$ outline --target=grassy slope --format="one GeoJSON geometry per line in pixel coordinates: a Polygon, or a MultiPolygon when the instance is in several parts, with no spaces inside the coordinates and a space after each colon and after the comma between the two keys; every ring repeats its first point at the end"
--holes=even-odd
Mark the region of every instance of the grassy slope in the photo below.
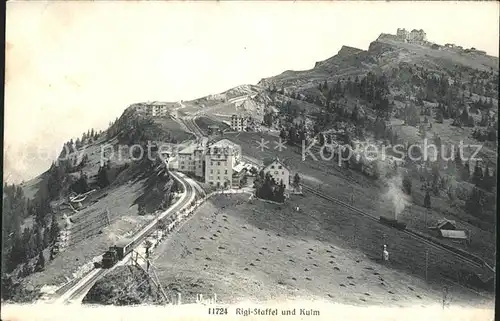
{"type": "Polygon", "coordinates": [[[83,304],[116,305],[151,304],[158,304],[162,303],[162,297],[154,285],[150,280],[144,280],[148,277],[145,272],[139,268],[134,266],[120,266],[107,275],[105,279],[98,280],[94,286],[90,290],[83,300],[83,304]]]}
{"type": "Polygon", "coordinates": [[[391,66],[395,66],[400,62],[424,65],[431,69],[438,68],[454,68],[457,64],[480,70],[490,71],[490,68],[498,70],[499,62],[498,57],[461,53],[450,50],[436,50],[429,47],[411,43],[404,43],[381,36],[377,41],[371,43],[368,51],[356,50],[343,46],[337,55],[317,63],[313,69],[301,71],[286,71],[279,75],[263,79],[258,84],[263,85],[275,83],[278,88],[283,84],[288,87],[299,86],[305,88],[316,85],[326,79],[335,79],[359,76],[365,74],[370,70],[382,70],[391,66]]]}
{"type": "Polygon", "coordinates": [[[210,118],[206,117],[198,117],[200,118],[196,118],[195,122],[200,128],[202,130],[207,133],[209,128],[211,126],[217,126],[222,130],[230,129],[230,126],[225,123],[216,121],[210,118]]]}
{"type": "Polygon", "coordinates": [[[132,184],[125,184],[109,190],[107,195],[96,203],[79,212],[75,220],[82,219],[79,223],[86,224],[95,220],[104,209],[108,209],[110,213],[111,225],[102,227],[102,234],[92,236],[67,248],[55,257],[54,261],[47,261],[46,266],[44,271],[30,275],[27,280],[35,285],[52,284],[60,283],[65,281],[65,277],[72,277],[72,273],[76,272],[82,265],[89,262],[95,257],[102,254],[112,243],[125,234],[137,229],[153,217],[152,215],[142,216],[137,216],[137,206],[133,204],[139,195],[142,194],[142,180],[132,184]]]}
{"type": "MultiPolygon", "coordinates": [[[[353,194],[355,206],[378,218],[382,213],[394,210],[391,202],[383,197],[387,192],[381,181],[374,181],[354,171],[342,169],[333,161],[315,161],[307,154],[306,161],[302,161],[301,149],[288,146],[286,150],[279,152],[274,149],[277,138],[265,134],[242,133],[238,134],[224,134],[225,138],[231,139],[242,146],[243,153],[257,159],[262,159],[269,157],[278,156],[289,163],[292,173],[298,172],[308,185],[320,186],[321,190],[343,201],[350,202],[353,194]],[[257,148],[257,141],[260,141],[261,137],[270,142],[268,145],[269,149],[261,151],[257,148]]],[[[459,228],[471,229],[473,244],[468,249],[493,263],[495,256],[495,235],[459,220],[459,228]]],[[[406,209],[400,217],[410,227],[414,227],[427,233],[423,228],[425,223],[425,209],[422,204],[424,195],[420,188],[421,182],[413,181],[412,196],[415,202],[410,209],[406,209]]],[[[452,210],[458,214],[454,217],[446,216],[445,211],[449,211],[450,207],[447,203],[445,195],[439,198],[433,197],[433,204],[432,212],[427,217],[429,224],[442,218],[457,219],[467,214],[459,208],[452,210]]]]}
{"type": "MultiPolygon", "coordinates": [[[[310,299],[319,298],[349,304],[422,305],[440,302],[442,288],[440,284],[427,285],[420,279],[379,264],[373,257],[380,255],[384,226],[375,227],[358,220],[358,233],[352,233],[353,217],[342,208],[335,208],[312,196],[305,198],[295,197],[287,204],[281,207],[254,200],[251,205],[246,204],[247,196],[221,196],[203,205],[189,222],[155,251],[157,257],[155,261],[160,279],[168,291],[181,291],[185,302],[192,301],[198,292],[207,297],[216,293],[219,301],[227,303],[248,299],[260,302],[273,299],[298,298],[310,299]],[[297,212],[292,209],[298,205],[302,210],[297,212]]],[[[393,265],[417,263],[420,268],[423,262],[420,256],[414,256],[414,261],[406,261],[407,253],[401,254],[407,244],[404,239],[393,239],[391,251],[393,265]]],[[[452,288],[453,303],[469,304],[490,304],[459,288],[452,288]]]]}
{"type": "MultiPolygon", "coordinates": [[[[474,128],[464,127],[460,128],[455,126],[451,126],[452,120],[448,119],[441,124],[432,121],[432,129],[428,130],[426,136],[428,140],[428,144],[433,144],[433,140],[434,134],[440,137],[443,145],[449,147],[454,146],[455,152],[458,152],[460,141],[462,141],[465,146],[469,145],[474,146],[480,145],[481,147],[479,154],[474,157],[480,159],[486,162],[497,163],[497,146],[492,142],[481,142],[471,137],[474,129],[486,129],[486,127],[475,126],[474,128]]],[[[393,128],[404,141],[422,143],[422,141],[418,135],[418,128],[411,126],[403,126],[401,120],[393,120],[393,128]]],[[[471,153],[475,152],[475,148],[471,147],[472,148],[464,148],[464,156],[468,159],[471,155],[471,153]]]]}
{"type": "Polygon", "coordinates": [[[161,129],[168,132],[175,141],[180,143],[181,142],[195,138],[192,134],[185,132],[179,123],[178,123],[174,120],[170,118],[160,118],[153,120],[156,122],[155,123],[159,124],[161,129]]]}
{"type": "MultiPolygon", "coordinates": [[[[66,222],[63,218],[63,214],[69,215],[74,222],[73,229],[82,226],[87,226],[83,232],[75,234],[75,239],[79,241],[58,254],[53,261],[46,261],[46,266],[44,271],[30,275],[27,279],[28,283],[35,285],[56,284],[63,282],[80,268],[84,264],[89,262],[95,257],[102,254],[111,244],[119,238],[138,229],[154,217],[152,215],[138,216],[137,200],[147,192],[144,188],[145,179],[137,180],[132,177],[132,173],[126,172],[119,176],[119,180],[106,189],[99,190],[90,195],[83,203],[83,209],[76,214],[72,211],[67,209],[56,212],[56,216],[62,229],[66,226],[66,222]],[[103,225],[103,214],[105,210],[109,210],[109,218],[112,223],[108,226],[103,225]],[[89,238],[83,239],[84,235],[88,234],[89,238]],[[101,229],[102,234],[95,234],[101,229]],[[96,229],[92,233],[91,229],[96,229]]],[[[107,154],[107,158],[111,159],[112,166],[118,166],[131,162],[128,147],[123,147],[119,153],[116,139],[107,140],[103,137],[95,142],[86,146],[71,156],[75,157],[85,155],[90,158],[83,170],[89,179],[89,184],[94,183],[101,163],[101,151],[111,152],[110,146],[114,146],[113,155],[107,154]]],[[[158,121],[163,125],[162,129],[167,130],[171,127],[171,131],[177,139],[182,140],[190,138],[191,134],[183,132],[179,125],[171,120],[158,121]]],[[[39,177],[25,184],[24,188],[34,195],[39,177]]]]}

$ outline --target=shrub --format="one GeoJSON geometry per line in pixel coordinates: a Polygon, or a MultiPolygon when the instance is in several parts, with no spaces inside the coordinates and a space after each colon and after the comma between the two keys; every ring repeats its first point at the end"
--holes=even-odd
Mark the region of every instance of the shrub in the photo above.
{"type": "Polygon", "coordinates": [[[403,177],[402,186],[403,190],[407,195],[411,195],[411,192],[412,184],[411,180],[409,176],[405,176],[403,177]]]}

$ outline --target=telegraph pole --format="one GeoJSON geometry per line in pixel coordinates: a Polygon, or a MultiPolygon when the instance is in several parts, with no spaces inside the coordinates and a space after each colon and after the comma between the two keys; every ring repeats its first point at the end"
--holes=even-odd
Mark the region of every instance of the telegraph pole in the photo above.
{"type": "Polygon", "coordinates": [[[426,248],[425,261],[425,277],[427,283],[428,280],[428,248],[426,248]]]}
{"type": "Polygon", "coordinates": [[[151,246],[151,243],[148,241],[146,241],[145,255],[146,257],[146,271],[149,271],[150,264],[149,257],[149,250],[151,246]]]}
{"type": "Polygon", "coordinates": [[[356,222],[357,222],[355,218],[354,223],[354,230],[353,234],[354,244],[356,243],[356,238],[357,226],[356,222]]]}

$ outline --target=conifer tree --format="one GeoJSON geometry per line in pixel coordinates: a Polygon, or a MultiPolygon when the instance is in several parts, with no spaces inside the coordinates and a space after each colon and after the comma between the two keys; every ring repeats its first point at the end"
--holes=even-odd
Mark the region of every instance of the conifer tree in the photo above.
{"type": "Polygon", "coordinates": [[[35,268],[35,272],[40,272],[44,270],[45,266],[45,259],[43,253],[43,251],[40,251],[38,256],[38,260],[37,260],[35,268]]]}
{"type": "Polygon", "coordinates": [[[50,244],[53,245],[55,244],[59,236],[60,230],[60,229],[54,214],[53,213],[51,218],[50,233],[50,244]]]}
{"type": "Polygon", "coordinates": [[[476,162],[472,178],[472,183],[476,185],[478,187],[482,187],[483,179],[483,173],[482,169],[479,164],[479,162],[476,162]]]}
{"type": "Polygon", "coordinates": [[[427,190],[424,198],[424,207],[430,209],[431,207],[431,200],[429,190],[427,190]]]}

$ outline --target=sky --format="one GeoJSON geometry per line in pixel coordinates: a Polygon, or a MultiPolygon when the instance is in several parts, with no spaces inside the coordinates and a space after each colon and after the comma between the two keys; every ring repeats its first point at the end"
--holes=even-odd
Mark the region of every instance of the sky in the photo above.
{"type": "Polygon", "coordinates": [[[303,70],[312,68],[315,63],[335,55],[343,45],[365,49],[382,33],[395,33],[397,28],[424,29],[429,40],[441,44],[450,42],[467,47],[474,47],[498,57],[499,37],[499,2],[314,2],[310,1],[280,2],[249,1],[243,2],[182,2],[88,1],[76,2],[12,1],[7,3],[4,135],[4,180],[15,182],[28,180],[45,171],[61,149],[63,143],[92,128],[103,130],[132,103],[144,101],[172,101],[187,100],[221,92],[241,84],[256,84],[260,79],[278,74],[286,70],[303,70]]]}

